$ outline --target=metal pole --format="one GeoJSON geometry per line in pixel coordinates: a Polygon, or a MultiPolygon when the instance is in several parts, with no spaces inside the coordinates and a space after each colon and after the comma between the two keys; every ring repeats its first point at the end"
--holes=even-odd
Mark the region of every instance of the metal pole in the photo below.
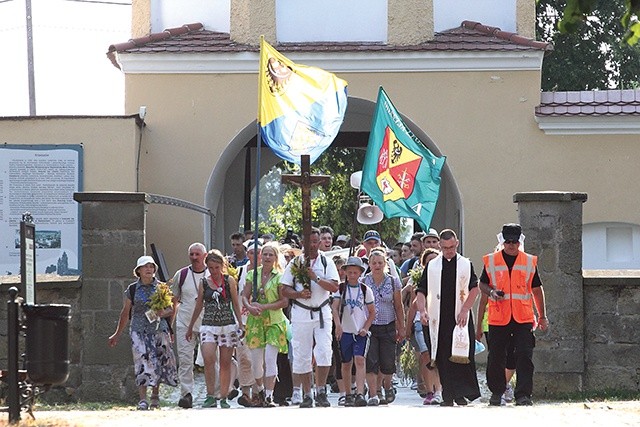
{"type": "Polygon", "coordinates": [[[8,352],[8,371],[7,375],[8,385],[8,394],[7,398],[9,417],[9,423],[16,423],[20,421],[20,400],[18,376],[18,370],[19,366],[18,362],[19,354],[18,340],[19,332],[18,307],[16,300],[18,293],[18,289],[12,286],[9,290],[10,299],[7,304],[8,317],[7,330],[8,352]]]}
{"type": "Polygon", "coordinates": [[[31,0],[25,0],[26,6],[26,22],[27,40],[28,78],[29,100],[29,116],[36,116],[36,107],[35,84],[34,66],[33,43],[33,18],[32,13],[31,0]]]}

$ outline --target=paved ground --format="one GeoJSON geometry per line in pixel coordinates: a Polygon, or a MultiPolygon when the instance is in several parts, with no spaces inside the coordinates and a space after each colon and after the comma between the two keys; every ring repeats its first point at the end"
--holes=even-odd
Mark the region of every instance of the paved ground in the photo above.
{"type": "MultiPolygon", "coordinates": [[[[243,421],[256,421],[268,427],[285,419],[289,425],[319,424],[334,421],[373,422],[377,425],[389,427],[395,423],[424,423],[439,426],[465,425],[476,426],[494,424],[494,416],[507,417],[497,425],[511,424],[518,427],[593,426],[640,426],[640,401],[595,403],[550,403],[538,402],[532,407],[517,407],[510,405],[498,408],[488,406],[488,395],[483,384],[483,397],[465,407],[427,407],[422,405],[422,399],[408,387],[398,387],[397,401],[388,406],[357,408],[337,407],[338,394],[329,394],[332,408],[321,408],[303,409],[296,407],[258,408],[242,408],[233,400],[231,410],[213,409],[199,409],[205,396],[199,393],[194,403],[197,408],[185,410],[176,407],[177,391],[168,390],[163,394],[161,410],[143,412],[134,410],[134,406],[102,411],[35,411],[36,421],[26,421],[21,424],[27,426],[46,426],[157,427],[166,422],[197,426],[214,423],[227,423],[237,425],[241,414],[243,421]]],[[[1,418],[0,425],[6,424],[7,418],[1,418]]],[[[21,418],[28,420],[28,415],[23,413],[21,418]]],[[[203,386],[200,374],[197,383],[203,386]]]]}

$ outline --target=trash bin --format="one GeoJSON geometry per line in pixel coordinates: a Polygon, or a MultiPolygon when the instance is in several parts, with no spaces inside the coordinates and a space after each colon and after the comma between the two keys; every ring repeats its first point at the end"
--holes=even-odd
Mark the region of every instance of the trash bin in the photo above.
{"type": "Polygon", "coordinates": [[[69,375],[69,333],[70,305],[56,304],[29,305],[25,304],[22,308],[26,316],[26,368],[29,379],[35,384],[43,384],[52,385],[64,383],[69,375]]]}

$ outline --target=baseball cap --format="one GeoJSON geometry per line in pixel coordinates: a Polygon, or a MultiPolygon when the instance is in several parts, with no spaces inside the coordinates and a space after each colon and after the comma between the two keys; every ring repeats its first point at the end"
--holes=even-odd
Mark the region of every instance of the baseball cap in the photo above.
{"type": "Polygon", "coordinates": [[[513,223],[508,224],[504,224],[502,228],[502,235],[505,241],[509,241],[510,240],[515,241],[519,241],[522,230],[521,225],[513,223]]]}
{"type": "Polygon", "coordinates": [[[364,234],[363,241],[364,242],[368,240],[375,239],[379,241],[381,241],[381,239],[380,235],[377,231],[373,230],[369,230],[364,234]]]}
{"type": "Polygon", "coordinates": [[[340,235],[336,238],[336,242],[346,242],[348,241],[348,237],[345,235],[340,235]]]}

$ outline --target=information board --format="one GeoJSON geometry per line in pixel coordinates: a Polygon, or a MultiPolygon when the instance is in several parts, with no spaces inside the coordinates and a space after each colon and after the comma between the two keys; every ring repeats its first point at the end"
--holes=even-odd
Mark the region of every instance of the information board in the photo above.
{"type": "Polygon", "coordinates": [[[20,275],[20,222],[24,213],[28,212],[32,215],[35,228],[35,235],[33,241],[36,251],[35,266],[38,274],[79,275],[81,270],[80,205],[72,199],[74,192],[82,191],[82,145],[14,145],[0,145],[0,275],[20,275]]]}

